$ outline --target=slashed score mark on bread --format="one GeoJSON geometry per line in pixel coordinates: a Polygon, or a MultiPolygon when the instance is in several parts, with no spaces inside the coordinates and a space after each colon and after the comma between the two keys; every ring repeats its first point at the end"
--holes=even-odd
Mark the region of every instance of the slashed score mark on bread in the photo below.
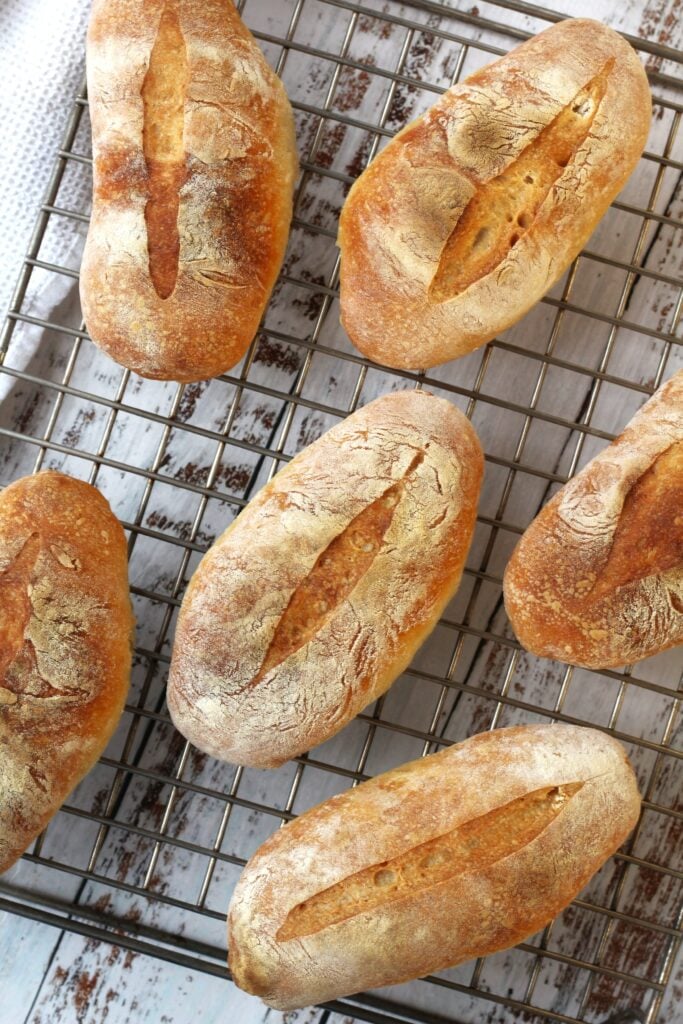
{"type": "MultiPolygon", "coordinates": [[[[608,561],[586,596],[594,600],[625,585],[635,583],[650,576],[683,566],[683,442],[678,442],[659,455],[650,467],[636,482],[627,494],[616,530],[608,561]]],[[[678,611],[683,613],[679,598],[674,593],[671,600],[678,603],[678,611]]]]}
{"type": "MultiPolygon", "coordinates": [[[[41,671],[35,649],[41,629],[38,617],[40,583],[34,584],[34,575],[38,561],[42,557],[55,560],[60,567],[76,572],[81,568],[78,560],[54,544],[47,549],[40,535],[37,531],[30,535],[17,554],[5,568],[0,567],[0,605],[5,642],[0,647],[0,705],[16,704],[20,696],[42,699],[57,697],[71,701],[88,698],[89,689],[79,685],[74,678],[69,686],[62,680],[58,686],[41,671]],[[30,629],[32,617],[35,625],[30,629]]],[[[82,620],[75,606],[70,616],[65,609],[56,624],[67,644],[73,639],[73,634],[82,628],[82,620]]]]}
{"type": "Polygon", "coordinates": [[[434,626],[458,584],[474,526],[483,462],[480,445],[470,422],[450,403],[420,391],[388,394],[352,414],[301,453],[273,478],[210,549],[196,570],[184,598],[176,632],[168,689],[168,706],[176,727],[199,748],[229,762],[271,768],[331,737],[390,686],[434,626]]]}
{"type": "Polygon", "coordinates": [[[312,570],[295,591],[279,623],[263,664],[251,685],[255,685],[270,671],[306,644],[322,627],[369,569],[382,545],[405,487],[405,482],[423,461],[425,452],[419,452],[412,461],[402,480],[390,486],[384,494],[356,516],[349,526],[331,542],[318,559],[312,570]]]}
{"type": "Polygon", "coordinates": [[[560,724],[495,729],[370,779],[301,814],[271,835],[249,860],[234,892],[228,917],[229,963],[236,984],[278,1009],[289,1010],[387,984],[397,984],[511,946],[534,934],[567,905],[624,839],[638,819],[640,800],[635,777],[621,746],[607,734],[560,724]]]}
{"type": "Polygon", "coordinates": [[[647,77],[637,54],[617,32],[593,20],[568,18],[551,27],[447,90],[426,113],[400,131],[355,181],[341,212],[339,231],[341,258],[341,317],[352,341],[368,358],[398,368],[431,367],[469,353],[518,321],[553,285],[576,256],[634,168],[646,142],[651,118],[651,100],[647,77]]]}
{"type": "Polygon", "coordinates": [[[608,76],[614,64],[611,58],[599,74],[592,79],[536,138],[505,171],[476,189],[445,246],[435,275],[429,290],[431,298],[438,302],[443,302],[466,290],[470,285],[495,269],[525,233],[533,227],[540,209],[550,190],[588,136],[596,114],[606,90],[608,76]]]}
{"type": "Polygon", "coordinates": [[[185,104],[189,75],[187,52],[179,17],[179,0],[166,0],[142,89],[144,111],[143,150],[149,177],[149,198],[145,210],[150,275],[159,298],[165,299],[172,294],[177,280],[180,243],[178,224],[180,189],[187,178],[186,154],[184,142],[185,104]]]}
{"type": "Polygon", "coordinates": [[[5,566],[0,565],[0,606],[3,612],[4,642],[0,650],[0,678],[3,682],[0,688],[0,704],[14,704],[18,699],[13,687],[9,688],[7,677],[24,643],[25,632],[31,612],[28,590],[32,574],[42,546],[39,535],[33,532],[10,562],[5,566]]]}
{"type": "Polygon", "coordinates": [[[88,94],[93,136],[93,207],[80,276],[83,315],[92,340],[118,362],[141,375],[157,379],[196,381],[216,376],[237,363],[253,339],[283,259],[288,236],[297,163],[293,114],[283,86],[229,0],[93,0],[87,47],[88,94]]]}
{"type": "Polygon", "coordinates": [[[354,916],[374,909],[473,870],[483,870],[529,843],[546,828],[585,783],[578,782],[536,790],[486,814],[472,819],[450,832],[424,843],[393,859],[364,869],[293,907],[277,934],[278,941],[301,938],[354,916]]]}

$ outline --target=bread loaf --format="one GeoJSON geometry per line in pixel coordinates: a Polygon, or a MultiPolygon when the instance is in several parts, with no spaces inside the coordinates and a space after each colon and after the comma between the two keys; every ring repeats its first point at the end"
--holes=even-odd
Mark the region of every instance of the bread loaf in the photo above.
{"type": "Polygon", "coordinates": [[[383,396],[349,417],[300,454],[267,485],[203,558],[185,595],[177,626],[168,690],[168,707],[176,727],[200,749],[227,761],[257,767],[274,767],[328,739],[392,684],[431,630],[457,588],[473,531],[483,463],[479,442],[468,420],[451,404],[424,392],[403,392],[383,396]]]}
{"type": "Polygon", "coordinates": [[[504,581],[505,605],[513,628],[522,645],[535,654],[591,668],[615,667],[628,664],[683,642],[683,371],[679,371],[636,415],[621,435],[595,458],[550,501],[523,535],[506,569],[504,581]]]}
{"type": "Polygon", "coordinates": [[[511,946],[538,931],[568,904],[629,833],[637,821],[640,801],[635,779],[621,746],[608,736],[589,729],[558,725],[513,727],[484,734],[374,778],[310,810],[276,832],[250,859],[235,889],[229,913],[229,964],[236,984],[279,1009],[297,1008],[383,985],[399,983],[511,946]]]}
{"type": "Polygon", "coordinates": [[[114,359],[146,377],[191,381],[217,376],[237,363],[254,337],[284,256],[291,216],[293,187],[297,165],[292,111],[283,88],[229,0],[94,0],[88,38],[88,87],[93,134],[94,176],[93,212],[81,272],[81,296],[84,316],[92,339],[114,359]]]}
{"type": "Polygon", "coordinates": [[[14,482],[0,496],[0,873],[8,869],[46,825],[73,788],[95,763],[118,723],[128,690],[134,622],[128,590],[126,538],[106,501],[93,486],[57,473],[46,472],[14,482]]]}
{"type": "Polygon", "coordinates": [[[519,320],[549,289],[575,257],[634,168],[647,140],[652,105],[646,75],[635,52],[615,31],[595,21],[571,18],[553,26],[448,90],[427,113],[402,130],[354,184],[343,209],[340,224],[342,321],[355,345],[369,358],[394,367],[430,367],[470,352],[519,320]]]}

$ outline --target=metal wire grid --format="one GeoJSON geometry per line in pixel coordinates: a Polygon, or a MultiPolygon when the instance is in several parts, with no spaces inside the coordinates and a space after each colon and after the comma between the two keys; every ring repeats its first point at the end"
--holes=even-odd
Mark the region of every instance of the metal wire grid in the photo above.
{"type": "MultiPolygon", "coordinates": [[[[676,227],[675,219],[654,209],[667,167],[683,172],[673,155],[683,107],[669,98],[657,100],[672,116],[664,150],[644,154],[657,167],[649,200],[644,209],[620,200],[614,208],[642,218],[633,254],[623,261],[593,253],[584,254],[568,274],[561,296],[544,300],[555,311],[545,350],[536,353],[500,339],[483,350],[471,388],[445,382],[438,375],[385,370],[388,381],[397,378],[466,399],[469,417],[486,404],[520,414],[522,424],[512,459],[489,453],[486,460],[503,471],[504,481],[495,515],[479,517],[490,532],[478,566],[466,570],[472,586],[463,613],[442,623],[454,636],[446,671],[439,674],[412,667],[408,674],[415,684],[439,690],[426,729],[383,718],[384,700],[357,720],[365,735],[352,768],[313,756],[298,758],[283,799],[267,802],[239,794],[246,772],[237,768],[228,790],[206,786],[185,777],[193,752],[185,742],[162,771],[144,766],[141,755],[155,728],[169,729],[158,680],[168,664],[168,636],[188,571],[206,547],[199,534],[210,502],[216,498],[239,511],[259,484],[288,459],[295,419],[302,409],[342,418],[356,407],[373,366],[357,354],[325,344],[322,332],[337,295],[338,257],[324,283],[286,272],[284,283],[319,297],[319,309],[307,338],[263,326],[262,335],[304,352],[287,391],[257,382],[253,373],[259,341],[251,348],[239,372],[221,378],[233,391],[221,430],[205,429],[178,416],[187,388],[178,385],[165,415],[142,407],[129,398],[132,375],[124,371],[112,395],[82,389],[72,383],[80,352],[88,344],[86,330],[32,315],[23,308],[34,272],[78,277],[74,269],[39,258],[51,218],[87,222],[87,214],[59,205],[59,188],[69,165],[90,162],[75,146],[86,102],[85,92],[76,99],[0,341],[0,361],[8,353],[18,324],[35,325],[72,341],[60,381],[6,364],[2,372],[36,389],[53,407],[42,432],[29,433],[3,425],[0,431],[8,440],[36,448],[34,471],[40,470],[48,456],[75,456],[89,463],[88,480],[97,484],[103,470],[120,471],[143,484],[135,515],[126,522],[131,556],[142,538],[179,549],[180,559],[169,592],[134,586],[135,597],[161,609],[154,645],[137,648],[141,680],[136,699],[127,706],[128,728],[118,756],[101,758],[111,777],[105,802],[96,811],[69,804],[59,815],[98,826],[84,867],[44,853],[45,834],[25,858],[56,880],[32,891],[0,882],[0,908],[216,975],[226,975],[221,947],[103,910],[85,894],[87,884],[222,923],[223,913],[211,908],[209,896],[217,869],[243,865],[244,858],[222,850],[231,822],[240,809],[283,822],[291,818],[305,778],[314,770],[353,785],[365,778],[376,735],[409,737],[420,742],[423,755],[448,743],[445,728],[462,696],[489,707],[491,729],[511,710],[579,724],[584,720],[565,710],[574,670],[566,666],[554,705],[540,708],[515,696],[514,681],[522,652],[505,629],[470,625],[482,588],[502,583],[489,564],[499,534],[520,534],[520,527],[505,518],[509,499],[520,473],[540,478],[550,486],[563,482],[565,475],[525,462],[525,450],[533,423],[570,429],[575,441],[566,476],[575,471],[588,438],[609,440],[612,435],[591,423],[604,385],[649,395],[661,382],[680,323],[683,291],[677,278],[642,266],[651,222],[676,227]],[[581,259],[622,269],[626,274],[615,314],[586,310],[572,297],[581,259]],[[618,329],[632,330],[663,343],[651,386],[639,384],[609,370],[618,329]],[[524,404],[481,391],[495,351],[514,353],[539,363],[532,395],[524,404]],[[598,366],[589,368],[558,356],[555,351],[564,319],[576,312],[605,324],[607,332],[598,366]],[[119,416],[134,416],[161,427],[155,454],[149,466],[124,463],[107,454],[119,416]],[[544,384],[553,366],[590,377],[588,397],[578,423],[539,407],[544,384]],[[204,482],[174,479],[163,471],[168,445],[177,431],[216,443],[214,456],[204,482]],[[304,394],[315,353],[321,353],[356,368],[350,400],[342,409],[304,394]],[[197,496],[198,504],[188,532],[182,537],[144,524],[156,485],[169,485],[197,496]],[[195,901],[155,890],[155,876],[163,851],[201,855],[207,863],[195,901]],[[66,399],[97,405],[107,411],[98,445],[92,451],[53,439],[66,399]],[[635,280],[643,276],[678,289],[666,326],[654,328],[628,320],[627,307],[635,280]],[[98,865],[113,828],[148,842],[146,866],[138,884],[113,878],[98,865]],[[212,842],[190,842],[169,832],[178,802],[192,795],[220,802],[223,808],[212,842]],[[503,656],[500,689],[455,678],[468,641],[494,643],[503,656]],[[281,403],[267,445],[234,435],[242,401],[250,393],[281,403]],[[166,795],[160,822],[150,829],[120,816],[134,781],[164,786],[166,795]],[[240,495],[220,490],[220,468],[227,449],[241,450],[254,458],[253,470],[240,495]],[[50,894],[69,875],[80,883],[68,901],[50,894]]],[[[413,77],[405,68],[416,37],[426,29],[418,14],[429,13],[428,31],[460,47],[451,78],[457,81],[473,48],[494,55],[506,49],[473,38],[472,29],[496,30],[508,42],[526,34],[502,22],[419,0],[384,10],[345,0],[316,0],[345,14],[348,19],[339,50],[332,52],[297,42],[297,28],[314,0],[293,0],[288,26],[282,36],[256,32],[263,43],[280,47],[277,70],[282,72],[290,53],[323,58],[335,67],[320,105],[294,103],[296,110],[317,120],[302,166],[297,203],[313,175],[349,184],[353,178],[318,162],[324,133],[331,123],[357,128],[369,134],[368,161],[390,131],[386,120],[401,85],[438,93],[440,87],[413,77]],[[334,109],[335,94],[345,68],[389,80],[378,122],[371,124],[334,109]],[[369,16],[405,30],[393,69],[356,61],[349,52],[361,18],[369,16]],[[409,5],[416,18],[404,16],[409,5]]],[[[486,961],[477,961],[466,980],[438,977],[428,983],[479,1000],[482,1011],[492,1004],[507,1009],[506,1021],[525,1019],[573,1022],[593,1019],[592,995],[604,978],[639,992],[643,1021],[654,1024],[682,936],[683,903],[676,919],[663,924],[620,907],[629,866],[669,876],[679,887],[683,873],[636,854],[641,825],[616,860],[614,884],[603,904],[581,899],[574,906],[603,920],[593,958],[565,954],[550,947],[554,925],[548,925],[539,942],[518,947],[532,958],[524,989],[513,997],[482,984],[486,961]],[[604,963],[616,927],[645,928],[659,951],[657,966],[646,976],[604,963]],[[572,1016],[534,1002],[540,976],[548,961],[574,969],[581,993],[572,1016]]],[[[606,729],[652,758],[643,808],[662,819],[683,821],[683,813],[656,799],[662,775],[679,765],[683,752],[671,746],[680,713],[681,677],[676,691],[630,671],[601,673],[617,686],[606,729]],[[632,686],[670,702],[664,728],[658,740],[640,737],[619,728],[619,717],[632,686]]],[[[366,1021],[438,1021],[446,1017],[368,994],[331,1004],[329,1008],[366,1021]]],[[[648,41],[634,40],[636,46],[669,62],[683,63],[681,54],[648,41]]],[[[334,240],[334,231],[297,214],[294,227],[334,240]]],[[[495,4],[502,18],[505,10],[532,12],[539,20],[555,20],[557,16],[520,3],[495,4]]],[[[681,86],[680,79],[661,71],[652,74],[653,84],[681,86]]]]}

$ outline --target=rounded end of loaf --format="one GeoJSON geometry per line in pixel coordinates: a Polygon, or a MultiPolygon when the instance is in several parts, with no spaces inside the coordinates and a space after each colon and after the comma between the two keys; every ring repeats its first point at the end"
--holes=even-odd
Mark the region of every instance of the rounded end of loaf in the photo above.
{"type": "Polygon", "coordinates": [[[261,999],[274,1009],[288,1010],[297,1007],[286,1005],[274,1005],[269,998],[272,984],[266,957],[261,964],[257,952],[250,948],[245,948],[244,953],[239,938],[241,929],[239,917],[230,913],[227,920],[228,938],[228,965],[234,984],[241,990],[261,999]]]}
{"type": "Polygon", "coordinates": [[[131,308],[123,309],[115,291],[101,285],[105,272],[100,265],[100,255],[95,241],[89,241],[96,230],[91,228],[84,253],[80,282],[81,305],[86,328],[93,343],[117,364],[145,379],[186,383],[207,381],[231,370],[240,362],[256,335],[260,318],[260,306],[247,323],[240,324],[245,318],[245,312],[235,319],[226,318],[224,311],[217,311],[207,318],[198,308],[196,317],[189,317],[179,308],[185,302],[176,298],[174,314],[169,317],[159,297],[148,297],[153,310],[140,307],[137,316],[131,315],[131,308]]]}
{"type": "Polygon", "coordinates": [[[528,528],[516,547],[504,573],[503,588],[505,609],[516,638],[524,649],[537,657],[550,659],[593,670],[616,668],[628,663],[626,655],[619,651],[625,639],[620,635],[611,635],[604,622],[592,617],[589,606],[577,614],[569,614],[565,573],[558,567],[559,551],[553,528],[556,518],[552,508],[548,505],[528,528]],[[620,653],[612,651],[615,645],[620,653]]]}
{"type": "MultiPolygon", "coordinates": [[[[556,553],[552,536],[543,544],[544,537],[535,529],[536,519],[527,529],[516,546],[504,572],[503,581],[503,591],[505,610],[515,636],[523,649],[536,656],[576,664],[576,636],[570,637],[572,628],[563,614],[561,596],[561,590],[554,592],[548,578],[552,573],[553,557],[556,553]],[[538,536],[537,543],[527,535],[533,530],[538,536]]],[[[591,665],[584,665],[580,667],[599,667],[591,665]]]]}
{"type": "MultiPolygon", "coordinates": [[[[240,727],[240,714],[232,709],[229,702],[221,703],[220,692],[224,687],[223,680],[215,680],[213,694],[206,696],[207,680],[200,661],[190,652],[186,658],[175,644],[167,689],[167,704],[171,720],[178,732],[198,750],[222,762],[248,768],[270,770],[278,768],[307,749],[298,744],[283,751],[269,743],[269,732],[256,729],[256,736],[251,729],[247,735],[240,727]]],[[[192,646],[184,627],[178,627],[183,629],[183,647],[192,646]]]]}

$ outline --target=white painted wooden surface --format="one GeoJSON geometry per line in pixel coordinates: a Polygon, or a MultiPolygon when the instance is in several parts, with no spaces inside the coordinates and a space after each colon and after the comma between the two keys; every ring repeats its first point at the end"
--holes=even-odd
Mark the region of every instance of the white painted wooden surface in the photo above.
{"type": "MultiPolygon", "coordinates": [[[[658,163],[643,159],[620,202],[651,207],[666,220],[650,223],[640,245],[645,267],[669,276],[671,284],[642,276],[621,311],[627,272],[587,257],[551,294],[570,303],[560,317],[553,301],[540,304],[496,346],[439,369],[430,378],[480,395],[470,411],[488,456],[480,524],[467,565],[487,578],[469,575],[437,631],[383,701],[376,726],[368,713],[311,755],[315,761],[373,774],[424,752],[426,732],[456,741],[494,724],[539,720],[533,708],[544,708],[615,729],[624,736],[649,800],[680,811],[681,763],[656,757],[647,742],[683,745],[672,696],[682,673],[680,650],[640,664],[632,674],[658,690],[532,658],[465,632],[454,653],[455,623],[504,637],[506,624],[497,581],[519,533],[548,495],[548,482],[533,469],[564,476],[591,457],[629,419],[643,395],[605,382],[595,397],[590,434],[577,452],[578,433],[541,417],[532,419],[522,451],[519,441],[530,401],[544,415],[570,421],[584,413],[595,369],[638,384],[651,384],[667,351],[665,378],[683,363],[681,348],[621,325],[613,338],[610,325],[572,310],[571,306],[681,337],[677,311],[683,265],[680,228],[683,194],[678,168],[666,167],[653,196],[658,163]],[[539,371],[553,331],[553,357],[567,365],[548,366],[538,394],[539,371]],[[519,704],[497,704],[482,694],[502,692],[519,704]],[[450,668],[457,687],[444,690],[439,680],[450,668]],[[499,529],[492,540],[490,520],[501,519],[513,529],[499,529]],[[524,467],[509,475],[512,460],[524,467]]],[[[20,324],[8,354],[7,365],[113,399],[131,408],[111,419],[108,407],[68,395],[57,408],[54,392],[0,375],[0,425],[41,437],[56,410],[51,439],[69,449],[107,455],[94,478],[124,521],[140,523],[151,535],[136,534],[131,556],[140,648],[168,655],[172,631],[161,596],[178,593],[178,572],[186,581],[200,554],[182,565],[183,549],[161,538],[192,540],[203,550],[237,510],[219,497],[210,497],[197,532],[192,532],[202,494],[157,482],[148,494],[146,478],[117,468],[123,462],[191,486],[214,482],[219,495],[241,497],[263,483],[274,464],[244,447],[217,447],[240,382],[239,367],[222,381],[184,387],[129,378],[85,341],[73,359],[72,338],[20,324]],[[134,416],[135,408],[174,419],[174,428],[134,416]],[[214,431],[211,439],[182,429],[182,425],[214,431]]],[[[246,1024],[342,1024],[342,1018],[315,1009],[284,1015],[269,1011],[228,982],[12,916],[0,916],[0,1021],[14,1024],[234,1021],[246,1024]]],[[[405,383],[396,376],[371,368],[359,383],[358,365],[318,353],[307,363],[306,349],[277,340],[284,334],[352,353],[340,326],[336,299],[326,309],[325,286],[334,286],[336,254],[332,236],[294,228],[282,282],[265,318],[268,331],[248,369],[250,382],[342,410],[405,383]],[[308,292],[292,279],[312,282],[308,292]]],[[[227,805],[212,794],[182,791],[166,820],[170,786],[136,773],[126,791],[95,863],[97,876],[194,904],[207,875],[208,857],[166,842],[151,870],[154,842],[129,826],[212,849],[227,805]]],[[[446,87],[458,68],[459,45],[433,33],[439,28],[500,50],[512,46],[512,37],[385,0],[366,0],[362,6],[416,20],[424,31],[350,12],[318,0],[306,0],[293,41],[394,71],[425,81],[446,87]]],[[[662,958],[666,936],[620,920],[606,936],[603,916],[588,909],[591,901],[673,928],[681,893],[680,879],[630,863],[617,893],[624,862],[610,862],[543,939],[549,949],[651,978],[662,958]]],[[[1,890],[37,891],[218,948],[225,947],[223,916],[240,868],[225,861],[216,862],[205,902],[211,918],[96,881],[85,882],[26,858],[2,879],[1,890]]],[[[329,107],[333,113],[396,130],[430,104],[435,94],[399,84],[392,95],[388,78],[349,68],[333,80],[334,64],[291,49],[282,65],[283,78],[295,103],[329,107]]],[[[576,1015],[586,996],[585,1020],[603,1021],[617,1008],[644,1007],[641,989],[543,958],[536,979],[534,1003],[555,1012],[576,1015]]],[[[300,404],[289,421],[276,394],[246,390],[231,424],[231,438],[292,453],[333,423],[335,418],[300,404]]],[[[619,29],[681,47],[680,0],[555,0],[557,12],[598,17],[619,29]]],[[[298,768],[243,773],[192,752],[182,770],[185,783],[278,809],[285,808],[298,768]]],[[[330,120],[319,133],[317,116],[297,110],[301,158],[344,176],[358,174],[376,141],[362,129],[330,120]]],[[[166,722],[142,718],[131,736],[134,715],[128,711],[106,757],[167,778],[177,770],[184,745],[166,722]]],[[[523,1020],[521,1014],[449,989],[416,983],[388,993],[391,998],[461,1021],[509,1024],[523,1020]]],[[[85,869],[98,825],[61,811],[47,831],[40,856],[85,869]]],[[[678,819],[648,811],[627,852],[677,870],[683,869],[678,819]]],[[[37,270],[23,310],[78,328],[80,316],[74,282],[37,270]]],[[[487,959],[478,976],[479,988],[522,1001],[537,960],[529,950],[516,950],[487,959]]],[[[297,211],[299,219],[334,232],[345,182],[305,173],[297,211]]],[[[223,854],[246,858],[279,823],[278,817],[236,805],[218,847],[223,854]]],[[[610,211],[587,246],[588,252],[628,262],[641,230],[641,219],[621,209],[610,211]]],[[[251,27],[278,38],[287,33],[295,0],[247,0],[244,18],[251,27]]],[[[291,808],[295,814],[350,784],[345,776],[306,766],[291,808]]],[[[161,709],[165,666],[138,658],[129,705],[161,709]]],[[[70,807],[103,814],[116,770],[106,763],[98,766],[69,800],[70,807]]],[[[36,447],[0,437],[0,485],[34,468],[36,447]]],[[[446,6],[536,32],[544,23],[486,3],[452,2],[446,6]]],[[[84,226],[52,216],[41,259],[71,231],[70,267],[77,268],[84,226]]],[[[57,204],[84,211],[88,176],[79,164],[67,171],[57,204]]],[[[52,451],[43,462],[88,479],[93,462],[52,451]]],[[[672,125],[672,112],[659,109],[647,151],[662,154],[672,125]]],[[[678,1022],[682,972],[658,1016],[664,1024],[678,1022]]],[[[486,52],[472,45],[461,69],[464,75],[487,60],[486,52]]],[[[455,983],[470,984],[474,964],[443,974],[455,983]]],[[[679,132],[668,157],[683,161],[683,132],[679,132]]],[[[263,47],[275,65],[282,59],[281,47],[267,41],[263,47]]],[[[75,149],[85,154],[89,144],[84,121],[75,149]]],[[[455,403],[467,410],[468,396],[444,390],[455,403]]],[[[681,103],[683,91],[656,89],[681,103]]]]}

